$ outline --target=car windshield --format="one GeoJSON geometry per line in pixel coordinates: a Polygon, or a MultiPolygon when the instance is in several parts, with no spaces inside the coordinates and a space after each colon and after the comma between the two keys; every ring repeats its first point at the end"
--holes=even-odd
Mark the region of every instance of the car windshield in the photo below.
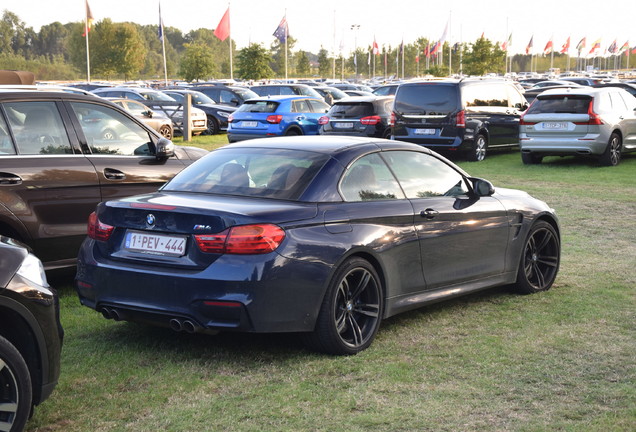
{"type": "Polygon", "coordinates": [[[258,100],[259,101],[247,101],[235,112],[250,112],[267,113],[271,113],[275,112],[279,105],[279,102],[258,100]]]}
{"type": "Polygon", "coordinates": [[[323,154],[305,151],[257,148],[241,148],[237,149],[218,149],[191,165],[176,176],[161,189],[165,191],[193,192],[251,197],[260,197],[291,200],[297,200],[329,157],[323,154]]]}
{"type": "MultiPolygon", "coordinates": [[[[205,104],[216,104],[216,102],[203,93],[197,92],[192,92],[190,93],[193,106],[194,105],[205,104]]],[[[165,93],[179,102],[179,103],[183,103],[185,98],[185,94],[177,92],[167,92],[165,93]]]]}
{"type": "Polygon", "coordinates": [[[551,95],[549,96],[539,96],[527,111],[527,114],[560,113],[587,114],[589,108],[591,97],[586,95],[551,95]]]}
{"type": "Polygon", "coordinates": [[[157,91],[143,91],[145,92],[140,92],[140,94],[143,98],[147,100],[156,101],[175,102],[175,99],[161,92],[157,91]]]}
{"type": "Polygon", "coordinates": [[[395,99],[395,111],[402,114],[439,115],[448,115],[458,109],[457,85],[425,84],[427,83],[408,86],[401,86],[399,90],[400,97],[395,99]]]}
{"type": "Polygon", "coordinates": [[[253,91],[249,89],[236,87],[231,88],[237,93],[245,100],[258,97],[258,94],[257,94],[253,91]]]}

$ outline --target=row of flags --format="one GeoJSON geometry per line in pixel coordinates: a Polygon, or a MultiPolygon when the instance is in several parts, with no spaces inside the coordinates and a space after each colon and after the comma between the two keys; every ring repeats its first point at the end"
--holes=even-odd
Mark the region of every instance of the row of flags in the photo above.
{"type": "MultiPolygon", "coordinates": [[[[607,52],[613,55],[620,55],[624,53],[627,55],[632,54],[636,54],[636,46],[631,48],[627,40],[619,49],[616,38],[607,49],[607,52]]],[[[590,49],[587,55],[597,54],[601,47],[601,39],[599,38],[590,45],[590,49]]],[[[544,47],[543,52],[544,55],[550,54],[554,52],[554,47],[553,38],[551,37],[544,47]]],[[[576,46],[576,51],[580,54],[586,50],[587,46],[587,41],[586,37],[583,37],[576,46]]],[[[562,46],[559,52],[563,54],[569,53],[571,45],[571,39],[569,36],[566,41],[562,46]]],[[[534,45],[533,40],[534,36],[533,35],[525,49],[525,54],[531,54],[534,45]]],[[[501,45],[502,50],[507,50],[511,40],[511,34],[508,41],[501,45]]]]}
{"type": "MultiPolygon", "coordinates": [[[[230,35],[230,8],[228,7],[222,18],[214,31],[215,36],[222,41],[225,41],[230,35]]],[[[278,26],[275,30],[273,34],[281,43],[285,43],[288,37],[289,33],[288,24],[285,15],[278,26]]]]}

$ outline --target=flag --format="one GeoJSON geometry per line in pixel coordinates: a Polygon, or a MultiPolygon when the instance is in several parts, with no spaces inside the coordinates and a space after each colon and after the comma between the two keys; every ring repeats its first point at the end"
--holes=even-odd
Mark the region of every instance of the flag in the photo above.
{"type": "Polygon", "coordinates": [[[566,42],[563,45],[560,52],[562,54],[564,54],[568,52],[570,47],[570,37],[568,37],[566,42]]]}
{"type": "Polygon", "coordinates": [[[373,54],[375,55],[379,55],[379,48],[374,36],[373,47],[373,54]]]}
{"type": "Polygon", "coordinates": [[[526,54],[530,54],[531,50],[532,52],[533,44],[533,35],[532,35],[530,40],[525,50],[526,54]]]}
{"type": "Polygon", "coordinates": [[[583,37],[577,45],[576,48],[579,53],[586,47],[586,37],[583,37]]]}
{"type": "Polygon", "coordinates": [[[284,16],[276,29],[273,34],[280,42],[280,43],[284,43],[287,39],[288,35],[288,24],[286,20],[286,16],[284,16]]]}
{"type": "Polygon", "coordinates": [[[612,54],[616,54],[617,50],[617,40],[615,39],[610,45],[608,48],[608,52],[612,54]]]}
{"type": "Polygon", "coordinates": [[[426,46],[423,52],[426,58],[430,58],[430,41],[426,46]]]}
{"type": "Polygon", "coordinates": [[[511,44],[511,38],[512,36],[510,32],[508,39],[501,44],[501,49],[506,52],[511,44]]]}
{"type": "Polygon", "coordinates": [[[631,51],[631,54],[636,54],[636,46],[634,46],[631,51]]]}
{"type": "Polygon", "coordinates": [[[444,31],[441,38],[440,37],[439,44],[440,46],[444,46],[443,45],[446,40],[448,31],[449,22],[448,20],[444,30],[444,31]]]}
{"type": "Polygon", "coordinates": [[[403,54],[404,50],[404,44],[403,39],[400,45],[399,53],[402,54],[403,54]]]}
{"type": "Polygon", "coordinates": [[[439,50],[440,46],[440,42],[438,41],[436,42],[435,42],[433,46],[430,50],[430,55],[436,55],[439,50]]]}
{"type": "Polygon", "coordinates": [[[214,31],[214,35],[222,41],[224,41],[230,34],[230,8],[228,7],[222,18],[214,31]]]}
{"type": "Polygon", "coordinates": [[[544,49],[544,54],[548,54],[552,52],[553,50],[553,43],[552,36],[549,41],[547,43],[544,49]]]}
{"type": "Polygon", "coordinates": [[[368,58],[367,63],[370,67],[371,61],[371,51],[368,52],[368,58]]]}
{"type": "Polygon", "coordinates": [[[589,54],[593,54],[596,50],[600,48],[601,44],[601,39],[598,39],[593,43],[591,48],[589,52],[589,54]]]}
{"type": "Polygon", "coordinates": [[[417,64],[418,62],[419,64],[420,59],[419,54],[416,54],[415,60],[417,64]]]}
{"type": "Polygon", "coordinates": [[[627,40],[622,47],[621,45],[620,51],[619,49],[619,54],[621,54],[626,51],[629,50],[629,43],[627,40]]]}
{"type": "Polygon", "coordinates": [[[85,38],[90,30],[91,30],[94,19],[87,0],[86,1],[85,3],[86,11],[85,32],[81,35],[85,38]]]}
{"type": "Polygon", "coordinates": [[[161,13],[161,7],[159,2],[159,21],[158,34],[159,40],[163,41],[163,23],[161,13]]]}

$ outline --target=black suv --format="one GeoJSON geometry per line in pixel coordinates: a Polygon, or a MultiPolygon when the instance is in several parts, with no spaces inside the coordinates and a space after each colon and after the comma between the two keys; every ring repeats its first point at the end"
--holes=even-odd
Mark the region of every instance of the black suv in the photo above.
{"type": "Polygon", "coordinates": [[[391,134],[391,114],[394,98],[391,96],[375,96],[348,97],[334,103],[334,104],[326,115],[320,118],[318,122],[321,126],[319,130],[319,134],[324,135],[342,135],[365,136],[383,138],[390,138],[391,134]]]}
{"type": "Polygon", "coordinates": [[[238,107],[244,103],[244,101],[259,96],[249,88],[236,86],[228,86],[217,84],[203,84],[198,86],[193,86],[187,87],[187,89],[197,91],[203,93],[218,104],[223,105],[238,107]]]}
{"type": "Polygon", "coordinates": [[[49,397],[57,383],[60,371],[60,356],[63,336],[63,332],[59,319],[59,305],[56,293],[48,284],[41,262],[23,245],[7,237],[0,236],[0,431],[21,431],[29,417],[34,406],[39,404],[49,397]]]}
{"type": "Polygon", "coordinates": [[[426,81],[401,84],[397,90],[393,109],[394,119],[393,139],[419,144],[439,152],[464,154],[469,161],[480,161],[484,159],[488,149],[519,146],[519,125],[520,115],[528,106],[527,101],[512,82],[503,80],[481,79],[463,79],[459,80],[426,81]]]}

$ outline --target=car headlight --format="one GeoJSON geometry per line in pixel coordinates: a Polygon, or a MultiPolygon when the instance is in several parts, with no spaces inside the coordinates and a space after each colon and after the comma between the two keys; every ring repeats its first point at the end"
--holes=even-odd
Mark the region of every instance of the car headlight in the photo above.
{"type": "Polygon", "coordinates": [[[225,118],[229,118],[229,117],[231,113],[228,112],[218,111],[218,115],[225,118]]]}
{"type": "Polygon", "coordinates": [[[32,254],[28,254],[25,258],[20,267],[17,271],[17,274],[29,280],[42,287],[49,287],[46,277],[41,261],[37,257],[32,254]]]}

